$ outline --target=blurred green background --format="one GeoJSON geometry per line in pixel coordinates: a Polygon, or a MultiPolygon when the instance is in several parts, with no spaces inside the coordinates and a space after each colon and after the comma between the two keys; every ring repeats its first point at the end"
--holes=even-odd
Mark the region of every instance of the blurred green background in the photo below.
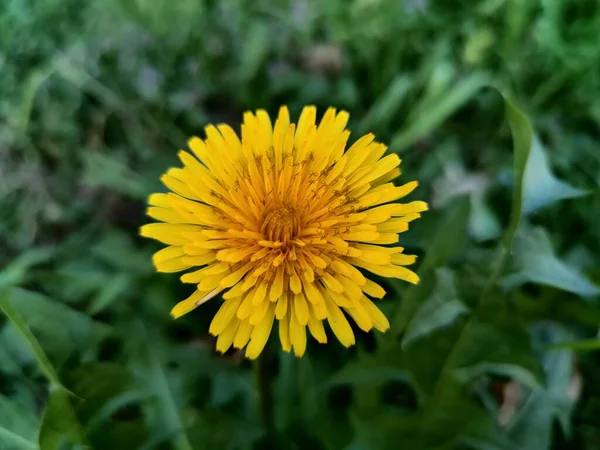
{"type": "Polygon", "coordinates": [[[0,11],[0,304],[6,315],[0,315],[0,449],[282,449],[466,449],[489,450],[600,449],[600,226],[600,2],[592,0],[441,0],[222,0],[3,0],[0,11]],[[303,360],[280,352],[275,341],[262,364],[262,390],[257,390],[256,368],[238,352],[217,355],[207,330],[218,300],[174,322],[169,316],[170,307],[191,293],[174,275],[153,273],[150,254],[161,247],[138,236],[148,193],[162,190],[158,176],[177,161],[176,151],[208,123],[227,122],[237,129],[244,110],[261,107],[273,114],[286,103],[295,118],[304,104],[348,109],[353,139],[370,130],[403,158],[403,180],[419,179],[421,187],[412,197],[429,201],[432,210],[400,239],[404,247],[423,256],[418,270],[423,281],[418,287],[382,280],[389,295],[380,303],[393,325],[386,335],[357,333],[357,345],[348,350],[333,342],[324,346],[312,341],[303,360]],[[524,112],[516,129],[533,125],[534,135],[524,173],[514,176],[511,132],[499,88],[524,112]],[[509,222],[512,193],[522,180],[522,219],[510,257],[496,277],[490,277],[501,237],[509,222]],[[552,345],[576,341],[558,349],[552,345]]]}

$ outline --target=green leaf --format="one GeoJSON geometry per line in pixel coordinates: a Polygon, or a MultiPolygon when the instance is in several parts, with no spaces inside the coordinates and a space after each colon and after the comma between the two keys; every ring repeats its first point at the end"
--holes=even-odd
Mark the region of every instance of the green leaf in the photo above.
{"type": "Polygon", "coordinates": [[[590,193],[573,187],[557,179],[551,171],[546,151],[538,138],[534,136],[531,148],[531,152],[528,158],[524,175],[523,186],[523,213],[528,214],[564,199],[575,198],[586,195],[590,193]]]}
{"type": "Polygon", "coordinates": [[[270,48],[269,41],[272,38],[270,29],[263,23],[259,21],[250,22],[251,26],[247,28],[245,38],[242,43],[243,49],[240,54],[241,55],[240,68],[240,75],[242,79],[246,81],[252,79],[257,73],[268,54],[270,48]]]}
{"type": "Polygon", "coordinates": [[[92,351],[99,342],[109,334],[110,328],[94,321],[87,315],[74,310],[63,304],[52,300],[40,294],[16,288],[11,290],[8,294],[12,307],[22,317],[26,319],[27,324],[43,344],[43,350],[57,362],[64,361],[74,350],[85,350],[92,351]]]}
{"type": "Polygon", "coordinates": [[[412,85],[412,79],[405,75],[397,75],[394,79],[373,105],[364,118],[361,125],[362,134],[375,130],[382,130],[386,129],[393,117],[398,112],[412,85]]]}
{"type": "Polygon", "coordinates": [[[135,347],[135,353],[132,358],[140,389],[151,398],[143,404],[148,428],[160,427],[155,435],[161,440],[170,440],[176,450],[192,450],[193,447],[186,431],[187,426],[183,421],[181,413],[183,392],[176,391],[174,377],[166,370],[164,353],[166,350],[157,333],[150,333],[142,323],[138,323],[137,331],[138,337],[135,347]]]}
{"type": "Polygon", "coordinates": [[[474,73],[461,80],[450,90],[446,90],[437,97],[435,102],[428,102],[428,108],[419,110],[418,116],[413,117],[404,130],[397,133],[393,137],[389,146],[389,151],[392,152],[400,153],[412,144],[425,136],[439,125],[468,101],[479,91],[484,87],[489,86],[491,80],[487,74],[479,73],[474,73]]]}
{"type": "Polygon", "coordinates": [[[60,450],[65,443],[74,444],[79,444],[84,448],[88,448],[85,435],[82,427],[77,418],[72,405],[69,392],[60,387],[53,390],[47,400],[43,416],[39,437],[39,442],[40,450],[60,450]]]}
{"type": "MultiPolygon", "coordinates": [[[[554,418],[558,420],[567,436],[570,431],[569,419],[573,408],[573,400],[568,397],[572,380],[574,358],[572,352],[565,350],[559,351],[547,351],[542,353],[542,362],[546,376],[546,383],[544,389],[538,389],[528,392],[524,403],[517,414],[510,423],[508,427],[508,435],[515,443],[520,450],[537,449],[549,449],[552,441],[554,418]]],[[[563,329],[554,325],[541,327],[537,341],[542,345],[547,348],[549,344],[565,339],[569,336],[563,329]]]]}
{"type": "Polygon", "coordinates": [[[9,299],[9,295],[5,292],[0,291],[0,308],[19,332],[29,348],[34,355],[40,368],[52,385],[57,386],[62,386],[57,373],[41,346],[39,342],[31,331],[28,325],[24,320],[18,310],[13,307],[12,303],[9,299]]]}
{"type": "Polygon", "coordinates": [[[114,276],[110,283],[106,284],[92,301],[87,309],[88,315],[95,315],[109,307],[125,293],[129,287],[133,284],[132,277],[128,274],[123,273],[114,276]]]}
{"type": "Polygon", "coordinates": [[[592,351],[600,349],[600,339],[587,339],[583,340],[578,340],[561,342],[553,345],[551,348],[554,349],[561,350],[560,349],[576,351],[592,351]]]}
{"type": "Polygon", "coordinates": [[[515,270],[501,281],[501,285],[506,289],[511,289],[528,282],[550,286],[585,297],[600,295],[600,287],[596,286],[589,281],[578,271],[571,267],[555,256],[549,237],[541,227],[532,229],[523,229],[517,236],[515,243],[516,251],[514,257],[515,270]]]}
{"type": "Polygon", "coordinates": [[[110,157],[102,153],[95,151],[89,150],[83,152],[82,159],[84,164],[83,181],[85,185],[92,187],[102,187],[107,189],[130,197],[134,199],[143,200],[154,187],[138,173],[134,171],[118,156],[119,154],[112,153],[110,157]]]}
{"type": "Polygon", "coordinates": [[[143,252],[133,244],[131,233],[111,229],[100,236],[91,249],[91,253],[99,259],[114,268],[126,273],[141,275],[152,273],[153,269],[151,263],[150,255],[143,252]]]}
{"type": "Polygon", "coordinates": [[[433,276],[431,270],[446,264],[463,249],[466,242],[466,230],[468,225],[470,208],[470,202],[468,197],[462,197],[453,203],[447,210],[437,225],[435,233],[426,249],[426,255],[419,271],[421,282],[415,286],[410,286],[404,294],[391,325],[391,333],[396,336],[403,333],[415,313],[428,296],[431,290],[433,276]]]}
{"type": "Polygon", "coordinates": [[[37,419],[32,413],[8,398],[0,394],[0,448],[9,450],[28,449],[38,449],[37,437],[39,426],[37,419]]]}
{"type": "Polygon", "coordinates": [[[133,377],[125,367],[119,364],[110,362],[95,362],[82,365],[71,371],[65,377],[65,383],[74,394],[85,400],[76,406],[76,411],[77,417],[81,423],[86,425],[98,415],[102,413],[105,406],[118,395],[124,393],[128,387],[132,384],[133,377]]]}
{"type": "Polygon", "coordinates": [[[468,309],[459,298],[455,288],[453,273],[448,269],[439,268],[435,271],[436,278],[434,291],[430,297],[422,304],[413,317],[406,329],[402,344],[404,348],[414,340],[429,334],[437,329],[453,324],[457,319],[468,312],[468,309]]]}
{"type": "Polygon", "coordinates": [[[504,97],[506,108],[506,113],[512,133],[514,153],[513,160],[514,180],[510,219],[509,225],[505,233],[503,242],[505,247],[510,251],[513,241],[515,235],[520,222],[523,208],[523,190],[525,170],[531,149],[533,134],[533,130],[530,122],[523,112],[516,107],[505,95],[504,97]]]}
{"type": "Polygon", "coordinates": [[[469,220],[469,233],[476,241],[480,242],[494,240],[501,236],[502,232],[501,226],[499,221],[492,209],[487,203],[481,192],[473,192],[470,197],[471,199],[471,212],[469,220]]]}
{"type": "Polygon", "coordinates": [[[52,256],[54,252],[54,249],[48,248],[34,248],[27,251],[9,263],[0,273],[0,289],[17,286],[23,282],[29,273],[29,270],[34,266],[48,261],[52,256]]]}
{"type": "Polygon", "coordinates": [[[437,268],[445,265],[463,249],[467,241],[466,232],[468,224],[470,212],[470,203],[469,198],[465,196],[454,201],[446,210],[443,216],[439,221],[432,239],[426,248],[426,255],[422,265],[422,270],[437,268]]]}

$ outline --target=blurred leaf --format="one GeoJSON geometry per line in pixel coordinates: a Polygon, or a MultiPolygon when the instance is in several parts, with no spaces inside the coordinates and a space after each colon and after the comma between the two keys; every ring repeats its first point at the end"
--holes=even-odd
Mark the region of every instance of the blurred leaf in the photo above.
{"type": "Polygon", "coordinates": [[[147,274],[153,272],[150,255],[135,247],[132,241],[132,235],[119,230],[111,230],[101,235],[91,248],[91,253],[99,259],[113,267],[122,271],[127,274],[147,274]]]}
{"type": "Polygon", "coordinates": [[[408,346],[412,341],[430,333],[439,328],[453,324],[459,317],[467,313],[468,309],[458,297],[454,284],[454,274],[448,269],[438,269],[436,272],[435,288],[431,296],[424,302],[421,305],[406,328],[402,344],[403,347],[408,346]]]}
{"type": "Polygon", "coordinates": [[[481,73],[474,73],[458,81],[454,88],[439,95],[429,108],[419,110],[418,116],[412,118],[403,131],[396,133],[392,139],[389,148],[390,152],[400,153],[419,139],[423,138],[474,96],[479,90],[489,85],[491,80],[488,75],[481,73]]]}
{"type": "MultiPolygon", "coordinates": [[[[544,352],[542,360],[546,377],[546,384],[544,388],[530,392],[520,410],[509,425],[508,432],[509,437],[517,444],[519,449],[526,450],[534,448],[545,449],[551,448],[554,418],[558,419],[565,433],[569,433],[568,421],[574,400],[569,398],[573,371],[573,355],[569,350],[544,352]]],[[[566,335],[560,327],[550,326],[547,339],[550,343],[565,339],[566,335]]],[[[546,347],[548,342],[543,343],[546,347]]]]}
{"type": "Polygon", "coordinates": [[[405,75],[397,75],[394,79],[369,110],[361,123],[361,129],[363,134],[376,130],[383,130],[387,128],[394,115],[398,112],[412,85],[412,79],[405,75]]]}
{"type": "Polygon", "coordinates": [[[243,81],[247,81],[255,76],[266,58],[270,49],[269,40],[272,38],[270,30],[264,23],[257,21],[253,21],[245,33],[245,38],[242,43],[243,47],[240,53],[241,57],[240,68],[240,75],[243,81]]]}
{"type": "Polygon", "coordinates": [[[579,340],[560,342],[552,346],[552,349],[560,350],[561,349],[575,351],[592,351],[600,349],[600,339],[587,339],[585,340],[579,340]]]}
{"type": "Polygon", "coordinates": [[[0,394],[0,448],[9,450],[28,449],[38,449],[37,437],[39,426],[37,419],[31,411],[27,411],[21,406],[0,394]]]}
{"type": "Polygon", "coordinates": [[[253,392],[253,388],[251,382],[245,377],[242,374],[227,370],[222,370],[214,377],[211,393],[211,403],[216,407],[222,406],[233,400],[237,395],[251,393],[253,392]]]}
{"type": "Polygon", "coordinates": [[[128,288],[133,284],[132,277],[128,274],[118,274],[112,278],[111,282],[103,287],[98,294],[93,300],[87,309],[88,315],[94,315],[109,307],[114,301],[118,300],[121,295],[125,293],[128,288]]]}
{"type": "Polygon", "coordinates": [[[0,289],[19,285],[24,281],[29,274],[28,271],[34,266],[48,261],[52,256],[54,252],[54,249],[48,248],[41,248],[39,247],[30,249],[12,261],[0,271],[0,289]]]}
{"type": "Polygon", "coordinates": [[[486,202],[483,196],[476,192],[471,195],[471,212],[469,220],[469,233],[479,242],[491,240],[498,238],[502,233],[500,222],[490,207],[486,202]]]}
{"type": "Polygon", "coordinates": [[[152,397],[144,403],[144,407],[148,427],[151,429],[160,425],[160,429],[156,429],[154,438],[158,441],[170,440],[176,450],[192,450],[193,448],[186,431],[187,427],[182,418],[181,410],[183,406],[175,394],[173,379],[167,372],[162,355],[164,349],[158,340],[157,333],[151,333],[140,322],[138,326],[139,339],[136,345],[135,365],[140,387],[142,391],[152,397]]]}
{"type": "Polygon", "coordinates": [[[409,370],[416,386],[426,399],[419,419],[419,432],[424,442],[439,445],[450,436],[469,436],[478,428],[472,426],[480,420],[492,435],[484,411],[472,403],[465,388],[478,378],[488,373],[501,373],[519,377],[529,384],[541,385],[543,377],[539,362],[532,351],[528,333],[523,324],[497,292],[490,291],[484,305],[479,307],[461,327],[441,328],[408,346],[404,353],[404,367],[409,370]],[[455,414],[457,410],[461,411],[460,415],[455,414]]]}
{"type": "Polygon", "coordinates": [[[523,184],[523,210],[524,214],[528,214],[545,207],[555,202],[565,199],[581,197],[589,193],[588,192],[577,189],[555,178],[550,169],[549,161],[544,148],[538,137],[534,137],[532,142],[531,151],[525,169],[523,184]]]}
{"type": "Polygon", "coordinates": [[[86,438],[83,429],[76,416],[74,411],[67,391],[60,387],[53,390],[47,400],[43,416],[39,437],[39,442],[40,450],[60,450],[65,443],[75,444],[79,444],[84,448],[90,448],[86,444],[86,438]]]}
{"type": "Polygon", "coordinates": [[[93,351],[95,347],[110,331],[109,327],[94,321],[87,315],[74,310],[63,304],[52,300],[40,294],[20,289],[12,289],[8,295],[13,310],[26,320],[28,326],[39,338],[45,351],[57,361],[61,361],[67,358],[75,349],[93,351]]]}
{"type": "Polygon", "coordinates": [[[125,391],[133,381],[133,377],[125,367],[119,364],[110,362],[96,362],[79,366],[65,377],[65,382],[73,393],[85,400],[78,405],[75,410],[78,418],[81,423],[87,425],[97,414],[102,413],[104,407],[114,398],[125,391]]]}
{"type": "Polygon", "coordinates": [[[505,289],[512,289],[528,282],[550,286],[585,297],[600,295],[600,288],[591,283],[575,269],[567,265],[561,260],[555,256],[549,237],[542,228],[535,228],[530,230],[524,230],[518,234],[515,243],[518,249],[514,256],[516,271],[504,278],[501,283],[505,289]]]}
{"type": "Polygon", "coordinates": [[[48,78],[52,76],[55,71],[55,68],[53,62],[46,67],[31,72],[23,84],[21,105],[19,113],[11,116],[12,125],[21,137],[26,134],[30,119],[32,110],[36,99],[37,93],[40,88],[48,78]]]}
{"type": "Polygon", "coordinates": [[[518,227],[521,219],[522,210],[524,177],[527,163],[531,149],[533,135],[533,131],[530,122],[523,112],[521,111],[505,96],[506,113],[512,133],[514,154],[513,156],[514,178],[513,193],[511,207],[510,222],[504,237],[504,246],[510,251],[518,227]]]}
{"type": "Polygon", "coordinates": [[[413,316],[427,296],[432,284],[430,270],[445,265],[462,250],[466,242],[466,230],[469,218],[470,204],[468,197],[462,197],[449,206],[436,226],[436,230],[426,250],[426,255],[419,271],[421,281],[419,285],[409,287],[404,295],[401,303],[397,309],[397,312],[391,325],[391,330],[395,336],[403,333],[413,316]]]}
{"type": "Polygon", "coordinates": [[[113,153],[109,156],[98,151],[89,150],[83,153],[84,172],[84,176],[83,180],[86,185],[92,187],[101,187],[130,197],[139,200],[145,199],[148,194],[152,189],[152,185],[138,173],[134,171],[119,157],[119,153],[113,153]]]}
{"type": "Polygon", "coordinates": [[[447,209],[437,225],[437,229],[426,249],[426,255],[422,265],[422,269],[428,269],[440,267],[446,264],[464,248],[467,238],[466,230],[469,218],[470,208],[469,197],[462,197],[454,201],[447,209]]]}
{"type": "Polygon", "coordinates": [[[50,362],[40,344],[21,315],[18,310],[14,308],[8,294],[5,292],[0,291],[0,308],[18,331],[34,355],[39,366],[42,371],[54,387],[62,386],[56,371],[50,362]]]}

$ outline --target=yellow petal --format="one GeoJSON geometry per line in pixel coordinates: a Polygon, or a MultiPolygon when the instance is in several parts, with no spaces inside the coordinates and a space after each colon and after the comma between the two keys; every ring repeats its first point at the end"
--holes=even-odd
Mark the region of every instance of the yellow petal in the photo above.
{"type": "Polygon", "coordinates": [[[202,304],[213,298],[221,292],[221,289],[216,289],[210,292],[200,291],[196,290],[191,296],[175,305],[172,309],[170,313],[172,317],[176,319],[186,314],[202,304]]]}
{"type": "Polygon", "coordinates": [[[270,288],[269,295],[270,301],[276,301],[282,296],[284,289],[284,273],[283,266],[277,270],[276,275],[272,283],[270,288]]]}
{"type": "Polygon", "coordinates": [[[190,239],[183,237],[181,233],[186,232],[191,232],[195,231],[199,228],[194,225],[188,225],[164,223],[153,223],[144,225],[140,229],[140,235],[146,237],[151,238],[170,245],[184,245],[188,243],[190,239]]]}
{"type": "Polygon", "coordinates": [[[224,353],[230,348],[233,343],[234,338],[238,327],[240,322],[234,317],[229,323],[225,329],[218,335],[216,346],[217,351],[224,353]]]}
{"type": "Polygon", "coordinates": [[[250,341],[247,347],[245,356],[250,359],[255,359],[262,351],[267,342],[272,329],[274,318],[274,305],[270,302],[264,302],[267,304],[268,308],[267,312],[262,321],[256,326],[254,328],[252,332],[250,341]]]}
{"type": "Polygon", "coordinates": [[[417,274],[406,268],[401,266],[389,265],[384,265],[380,266],[364,263],[360,261],[356,261],[356,265],[361,267],[379,276],[386,277],[402,279],[409,282],[413,284],[419,284],[419,278],[417,274]]]}
{"type": "Polygon", "coordinates": [[[339,281],[335,279],[332,275],[328,273],[324,273],[321,278],[322,280],[325,284],[327,288],[332,290],[333,291],[338,293],[342,293],[344,289],[343,288],[339,281]]]}
{"type": "Polygon", "coordinates": [[[239,297],[234,299],[224,301],[219,310],[215,315],[210,325],[209,329],[209,333],[216,336],[220,334],[228,325],[234,316],[243,298],[239,297]]]}
{"type": "Polygon", "coordinates": [[[254,290],[253,301],[253,305],[256,306],[260,305],[263,303],[268,303],[267,300],[267,295],[268,283],[266,282],[261,282],[254,290]]]}
{"type": "Polygon", "coordinates": [[[315,285],[316,284],[306,282],[305,284],[304,282],[304,292],[309,302],[314,303],[321,303],[324,301],[323,297],[320,292],[315,285]]]}
{"type": "Polygon", "coordinates": [[[236,315],[240,320],[244,320],[248,318],[252,313],[254,309],[252,302],[253,298],[252,291],[244,296],[237,310],[236,315]]]}
{"type": "Polygon", "coordinates": [[[286,315],[288,308],[288,296],[291,295],[287,292],[283,292],[285,293],[280,297],[276,303],[276,310],[275,308],[276,317],[278,320],[282,320],[285,315],[286,317],[286,315]]]}
{"type": "Polygon", "coordinates": [[[254,306],[251,314],[249,318],[250,325],[258,326],[264,319],[266,315],[269,308],[273,307],[273,311],[275,307],[271,302],[264,301],[258,306],[254,306]]]}
{"type": "Polygon", "coordinates": [[[327,343],[327,338],[322,321],[317,319],[311,315],[308,322],[308,327],[311,334],[319,343],[327,343]]]}
{"type": "Polygon", "coordinates": [[[306,332],[306,326],[301,324],[290,315],[289,324],[290,341],[291,341],[294,350],[294,354],[299,357],[300,357],[305,353],[307,341],[306,332]]]}
{"type": "Polygon", "coordinates": [[[279,320],[279,337],[282,345],[282,349],[287,352],[291,351],[290,327],[290,315],[286,315],[279,320]]]}
{"type": "Polygon", "coordinates": [[[347,320],[338,306],[332,301],[326,301],[327,313],[328,313],[327,320],[334,333],[342,345],[348,347],[354,344],[355,340],[353,332],[347,320]]]}
{"type": "Polygon", "coordinates": [[[361,286],[361,290],[372,297],[378,298],[382,298],[385,296],[386,292],[383,288],[371,280],[367,279],[367,281],[365,285],[361,286]]]}
{"type": "Polygon", "coordinates": [[[389,322],[385,316],[377,306],[371,301],[367,298],[363,296],[360,301],[362,305],[371,317],[374,327],[380,331],[384,332],[388,330],[390,326],[389,322]]]}
{"type": "Polygon", "coordinates": [[[305,297],[303,293],[295,294],[294,297],[293,311],[295,312],[295,317],[301,325],[305,325],[308,323],[309,313],[308,305],[305,297]]]}
{"type": "Polygon", "coordinates": [[[352,317],[355,322],[362,330],[366,332],[370,331],[373,327],[373,323],[369,313],[360,302],[359,298],[354,304],[352,308],[345,308],[345,311],[352,317]]]}
{"type": "Polygon", "coordinates": [[[410,265],[415,263],[417,258],[416,255],[394,254],[396,255],[392,255],[391,260],[393,264],[398,265],[410,265]]]}
{"type": "Polygon", "coordinates": [[[234,348],[240,349],[247,345],[251,335],[253,328],[248,321],[241,321],[236,332],[233,343],[234,348]]]}

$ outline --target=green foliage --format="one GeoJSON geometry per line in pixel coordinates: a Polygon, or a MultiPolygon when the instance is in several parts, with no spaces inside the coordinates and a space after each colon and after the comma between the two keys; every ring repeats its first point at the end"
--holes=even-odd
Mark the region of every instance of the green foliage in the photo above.
{"type": "Polygon", "coordinates": [[[212,449],[313,448],[327,450],[405,449],[584,450],[600,448],[599,404],[600,250],[600,134],[600,47],[597,43],[600,9],[595,2],[500,0],[473,1],[365,0],[299,1],[119,0],[6,0],[0,14],[0,309],[0,449],[212,449]],[[379,304],[392,323],[386,335],[357,333],[357,347],[347,350],[334,343],[320,346],[311,341],[305,358],[274,352],[262,362],[263,391],[257,390],[255,368],[238,353],[217,355],[207,329],[216,306],[211,304],[175,322],[168,317],[171,306],[191,293],[175,276],[154,273],[150,256],[159,246],[137,237],[148,193],[162,190],[158,176],[177,162],[176,151],[208,123],[226,122],[237,128],[244,109],[262,107],[272,113],[286,103],[294,116],[308,103],[345,108],[351,113],[352,139],[370,131],[403,157],[403,177],[421,182],[415,198],[427,200],[432,208],[402,239],[402,245],[420,255],[418,287],[380,279],[388,294],[379,304]]]}

